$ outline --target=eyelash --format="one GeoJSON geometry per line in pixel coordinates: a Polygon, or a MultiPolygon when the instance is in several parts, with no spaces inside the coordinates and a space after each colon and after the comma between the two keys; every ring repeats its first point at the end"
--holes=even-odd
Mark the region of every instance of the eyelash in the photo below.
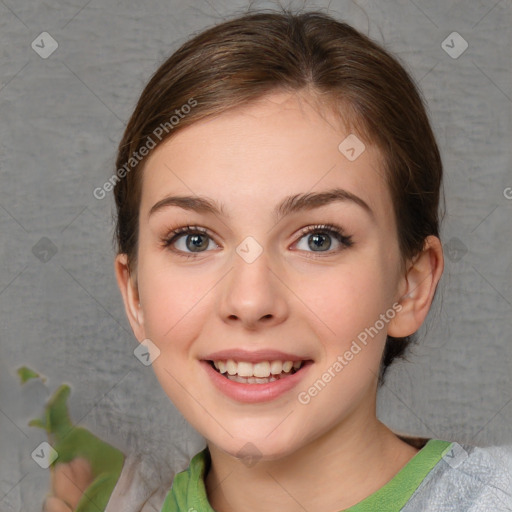
{"type": "MultiPolygon", "coordinates": [[[[339,252],[353,245],[352,236],[345,235],[342,229],[337,226],[330,224],[324,224],[305,227],[302,229],[298,240],[309,234],[317,233],[328,234],[332,235],[344,247],[336,251],[314,251],[311,252],[322,258],[322,252],[324,252],[328,255],[339,252]]],[[[171,248],[172,244],[178,240],[182,236],[186,234],[198,234],[205,235],[213,240],[206,229],[196,226],[189,225],[172,230],[162,241],[162,246],[167,249],[171,250],[180,256],[186,258],[195,258],[202,253],[186,253],[171,248]]],[[[316,256],[306,256],[315,258],[316,256]]]]}

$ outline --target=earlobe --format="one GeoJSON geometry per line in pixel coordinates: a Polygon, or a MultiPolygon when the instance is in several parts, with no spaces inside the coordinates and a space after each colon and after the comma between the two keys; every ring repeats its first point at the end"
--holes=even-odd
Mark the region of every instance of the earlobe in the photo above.
{"type": "Polygon", "coordinates": [[[115,272],[117,281],[123,300],[126,313],[130,324],[136,338],[140,341],[145,339],[144,330],[144,322],[143,313],[141,305],[136,281],[129,268],[127,254],[117,254],[115,261],[115,272]]]}
{"type": "Polygon", "coordinates": [[[406,337],[417,331],[425,320],[431,305],[437,285],[443,272],[444,262],[441,241],[436,236],[429,236],[425,241],[423,250],[419,253],[408,263],[406,273],[401,284],[401,293],[398,301],[402,307],[400,311],[389,324],[388,335],[395,337],[406,337]]]}

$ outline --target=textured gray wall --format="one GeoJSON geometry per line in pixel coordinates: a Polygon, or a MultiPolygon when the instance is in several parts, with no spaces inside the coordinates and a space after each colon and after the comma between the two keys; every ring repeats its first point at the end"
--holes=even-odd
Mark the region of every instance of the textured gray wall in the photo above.
{"type": "MultiPolygon", "coordinates": [[[[114,278],[112,244],[112,198],[95,199],[91,191],[104,183],[113,171],[116,144],[145,82],[163,59],[195,32],[248,8],[247,2],[154,0],[142,2],[114,0],[0,0],[0,180],[0,344],[0,511],[38,511],[49,483],[49,472],[38,467],[29,454],[46,438],[44,431],[26,426],[29,419],[41,415],[46,398],[63,382],[71,384],[71,418],[126,452],[137,449],[175,469],[182,469],[202,441],[181,418],[160,387],[150,367],[145,367],[132,355],[137,344],[129,328],[114,278]],[[34,367],[48,378],[45,385],[36,381],[20,386],[15,370],[23,364],[34,367]],[[40,33],[47,32],[59,43],[56,51],[47,57],[52,42],[40,33]]],[[[442,236],[447,248],[446,268],[438,300],[419,344],[405,362],[394,365],[379,396],[379,417],[392,428],[413,434],[484,445],[512,442],[511,243],[512,180],[511,169],[511,0],[435,1],[326,1],[306,3],[306,9],[318,7],[356,26],[400,57],[419,83],[427,101],[444,160],[447,209],[442,236]],[[464,41],[453,36],[441,44],[455,30],[470,45],[460,56],[464,41]]],[[[253,2],[253,8],[274,7],[273,3],[253,2]]],[[[293,8],[303,3],[282,3],[293,8]]]]}

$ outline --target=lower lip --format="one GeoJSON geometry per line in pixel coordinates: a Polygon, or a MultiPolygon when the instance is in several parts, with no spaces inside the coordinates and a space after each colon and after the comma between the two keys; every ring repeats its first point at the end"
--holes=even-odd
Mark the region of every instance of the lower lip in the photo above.
{"type": "Polygon", "coordinates": [[[307,373],[311,364],[310,362],[304,363],[299,371],[286,377],[264,384],[247,384],[232,381],[218,372],[206,361],[200,361],[205,370],[217,388],[226,395],[231,398],[240,402],[251,403],[265,402],[273,400],[290,390],[298,384],[307,373]]]}

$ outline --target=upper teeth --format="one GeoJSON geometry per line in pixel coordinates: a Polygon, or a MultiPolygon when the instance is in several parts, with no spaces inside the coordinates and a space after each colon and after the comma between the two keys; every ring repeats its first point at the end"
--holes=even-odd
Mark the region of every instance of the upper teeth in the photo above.
{"type": "Polygon", "coordinates": [[[237,362],[233,360],[229,360],[225,361],[213,361],[214,365],[222,374],[227,372],[230,376],[236,374],[241,377],[268,377],[271,375],[277,375],[283,372],[288,373],[290,372],[292,368],[298,369],[302,366],[302,361],[263,361],[254,364],[250,362],[237,362]]]}

